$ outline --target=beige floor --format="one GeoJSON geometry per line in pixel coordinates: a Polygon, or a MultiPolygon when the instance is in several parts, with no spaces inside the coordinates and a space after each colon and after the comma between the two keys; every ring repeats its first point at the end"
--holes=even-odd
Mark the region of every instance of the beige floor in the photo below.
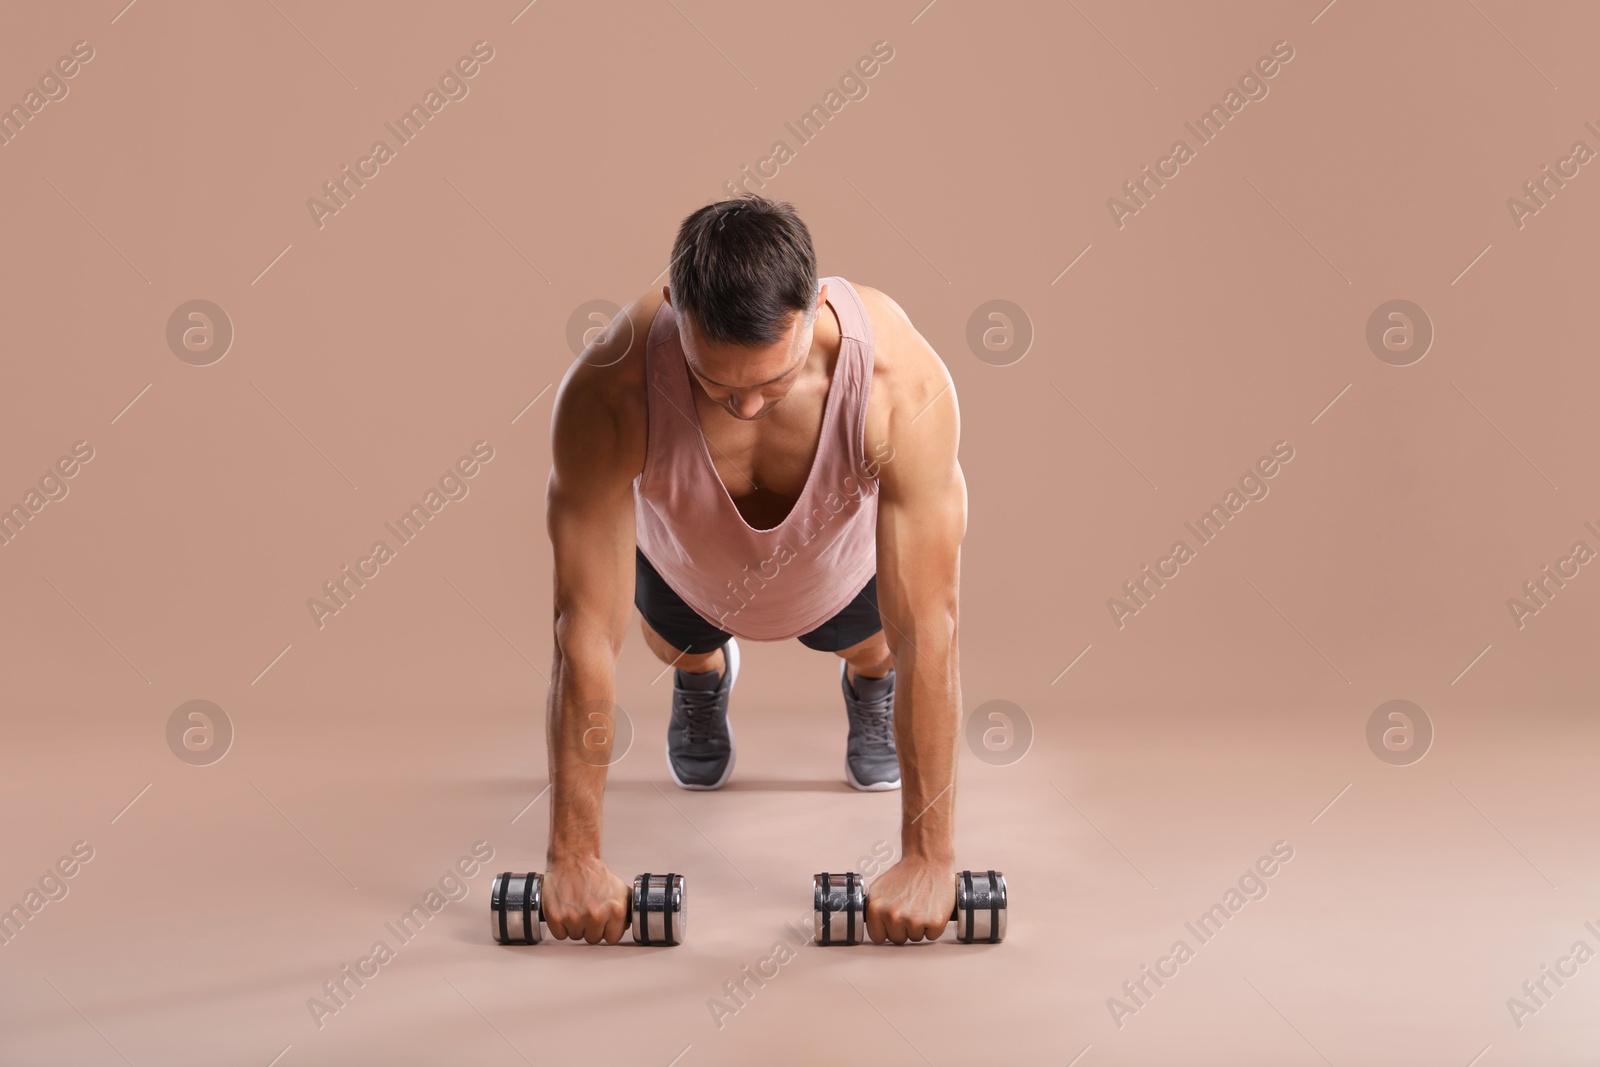
{"type": "MultiPolygon", "coordinates": [[[[1586,1063],[1598,987],[1585,967],[1518,1031],[1505,1005],[1522,981],[1592,934],[1597,859],[1574,844],[1596,797],[1586,766],[1595,731],[1528,710],[1515,730],[1469,709],[1448,723],[1452,741],[1412,767],[1388,767],[1364,749],[1343,701],[1237,707],[1227,725],[1186,713],[1101,709],[1037,681],[1011,690],[1039,709],[1037,744],[1019,763],[1002,768],[963,758],[959,799],[961,862],[1006,872],[1013,901],[1009,937],[1001,946],[801,948],[790,959],[773,947],[809,915],[809,874],[848,867],[895,834],[898,795],[857,795],[838,780],[842,719],[829,663],[797,646],[750,646],[736,712],[742,754],[734,781],[719,794],[687,794],[670,785],[662,760],[666,695],[634,641],[624,662],[638,735],[609,792],[607,856],[618,871],[684,871],[693,897],[688,938],[681,947],[495,946],[488,938],[485,894],[492,873],[541,863],[547,798],[523,810],[542,788],[533,713],[440,691],[426,716],[400,663],[378,704],[239,710],[237,749],[214,767],[195,769],[101,738],[84,738],[54,775],[8,763],[4,802],[16,827],[7,854],[8,891],[81,838],[95,855],[2,953],[8,1064],[268,1064],[367,1063],[540,1063],[554,1053],[598,1063],[786,1063],[851,1056],[876,1062],[1150,1064],[1465,1064],[1490,1045],[1484,1063],[1586,1063]],[[481,839],[495,858],[407,944],[386,928],[481,839]],[[1279,841],[1294,852],[1208,944],[1186,929],[1279,841]],[[395,957],[318,1027],[306,1001],[383,939],[395,957]],[[1119,1027],[1107,1002],[1182,939],[1195,953],[1119,1027]],[[740,1004],[724,994],[746,966],[778,972],[740,1004]],[[1575,741],[1558,755],[1539,736],[1558,724],[1575,741]]],[[[467,678],[481,665],[466,654],[456,667],[467,678]]]]}

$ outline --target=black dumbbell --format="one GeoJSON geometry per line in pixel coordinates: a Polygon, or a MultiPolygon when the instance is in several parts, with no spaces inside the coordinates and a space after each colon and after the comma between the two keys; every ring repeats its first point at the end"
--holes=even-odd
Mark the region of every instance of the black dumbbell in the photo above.
{"type": "MultiPolygon", "coordinates": [[[[823,945],[855,945],[865,940],[866,889],[864,879],[855,873],[841,874],[817,874],[814,879],[814,932],[816,943],[823,945]]],[[[956,925],[956,940],[965,943],[998,943],[1004,938],[1006,923],[1006,884],[1003,874],[990,870],[985,872],[962,871],[956,877],[956,903],[951,918],[956,925]]]]}
{"type": "MultiPolygon", "coordinates": [[[[626,923],[631,929],[634,942],[643,945],[677,945],[683,941],[686,923],[685,879],[681,874],[647,874],[635,876],[629,896],[626,923]]],[[[490,894],[491,929],[495,940],[501,944],[538,944],[544,917],[542,905],[542,875],[537,872],[522,874],[507,872],[495,877],[490,894]]]]}

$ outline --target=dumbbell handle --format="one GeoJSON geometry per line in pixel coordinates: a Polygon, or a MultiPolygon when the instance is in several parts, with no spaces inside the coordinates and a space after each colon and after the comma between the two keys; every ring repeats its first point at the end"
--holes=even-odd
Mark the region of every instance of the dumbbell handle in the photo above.
{"type": "MultiPolygon", "coordinates": [[[[631,927],[633,919],[633,895],[631,890],[625,894],[624,930],[631,927]]],[[[541,891],[537,912],[538,922],[547,923],[543,905],[543,898],[541,891]]],[[[542,873],[540,877],[542,883],[542,873]]]]}
{"type": "MultiPolygon", "coordinates": [[[[948,920],[953,922],[957,920],[959,916],[959,905],[957,904],[952,906],[952,910],[948,920]]],[[[867,896],[864,890],[863,895],[863,904],[867,903],[867,896]]]]}
{"type": "MultiPolygon", "coordinates": [[[[959,903],[952,906],[952,911],[950,917],[950,921],[954,921],[958,918],[960,909],[959,903]]],[[[959,899],[959,892],[964,875],[970,876],[971,872],[962,872],[956,876],[958,895],[959,899]]],[[[862,892],[863,906],[868,898],[868,891],[863,883],[862,892]]],[[[1003,877],[1000,882],[1003,888],[1003,877]]]]}

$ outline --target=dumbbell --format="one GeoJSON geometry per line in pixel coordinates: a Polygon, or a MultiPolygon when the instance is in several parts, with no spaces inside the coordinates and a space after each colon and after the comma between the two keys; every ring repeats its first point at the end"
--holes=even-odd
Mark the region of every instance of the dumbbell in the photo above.
{"type": "MultiPolygon", "coordinates": [[[[855,945],[865,940],[866,887],[863,877],[854,873],[841,874],[817,874],[814,879],[814,934],[819,945],[855,945]]],[[[990,870],[985,872],[962,871],[956,877],[956,904],[950,919],[955,922],[957,940],[964,943],[998,943],[1004,938],[1006,923],[1006,884],[1003,874],[990,870]]]]}
{"type": "MultiPolygon", "coordinates": [[[[643,945],[677,945],[683,941],[686,923],[685,877],[680,874],[646,874],[635,876],[628,898],[627,924],[631,929],[634,942],[643,945]]],[[[525,945],[540,943],[544,916],[542,905],[542,875],[537,872],[522,874],[507,872],[495,877],[490,894],[491,931],[497,943],[525,945]]]]}

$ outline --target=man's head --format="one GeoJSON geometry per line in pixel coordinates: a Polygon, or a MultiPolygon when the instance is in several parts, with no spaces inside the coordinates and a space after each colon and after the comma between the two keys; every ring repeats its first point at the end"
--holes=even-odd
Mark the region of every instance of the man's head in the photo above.
{"type": "Polygon", "coordinates": [[[816,312],[827,295],[818,286],[813,248],[808,230],[791,205],[751,196],[714,203],[692,213],[681,225],[673,248],[667,296],[677,316],[680,340],[689,367],[709,397],[743,420],[764,417],[793,387],[810,351],[816,312]]]}

